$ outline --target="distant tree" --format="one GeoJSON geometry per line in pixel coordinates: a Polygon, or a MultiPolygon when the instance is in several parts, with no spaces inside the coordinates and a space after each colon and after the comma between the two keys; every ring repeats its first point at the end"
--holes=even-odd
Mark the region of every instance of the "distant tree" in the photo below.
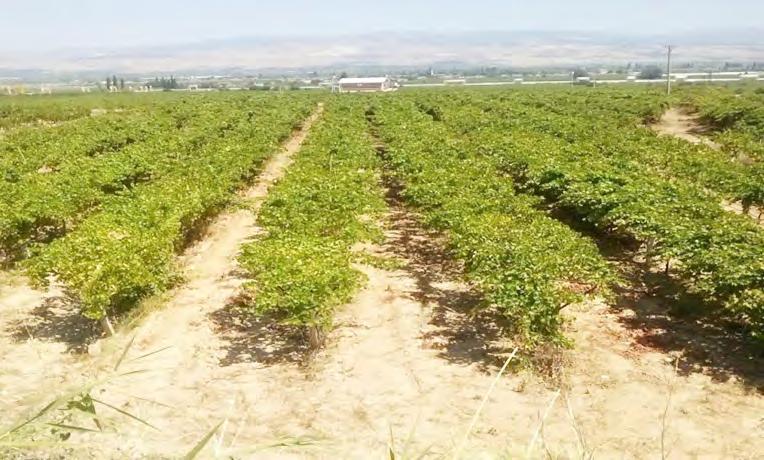
{"type": "Polygon", "coordinates": [[[589,73],[585,70],[581,68],[578,68],[573,71],[573,78],[575,79],[581,77],[588,77],[589,75],[589,73]]]}
{"type": "Polygon", "coordinates": [[[340,75],[339,78],[347,78],[348,76],[347,72],[343,71],[340,75]]]}
{"type": "Polygon", "coordinates": [[[652,80],[659,79],[663,76],[663,70],[659,66],[655,65],[648,65],[642,69],[639,75],[639,78],[642,79],[652,80]]]}
{"type": "Polygon", "coordinates": [[[106,82],[106,90],[109,91],[110,91],[111,87],[111,81],[109,77],[107,75],[106,82]]]}
{"type": "Polygon", "coordinates": [[[116,88],[114,89],[118,88],[118,83],[116,75],[113,75],[112,78],[112,87],[116,88]]]}
{"type": "Polygon", "coordinates": [[[125,87],[125,82],[124,78],[120,78],[119,86],[122,91],[125,87]]]}
{"type": "MultiPolygon", "coordinates": [[[[173,75],[168,78],[162,77],[155,77],[152,83],[151,82],[151,86],[155,88],[160,88],[166,91],[173,89],[179,88],[181,86],[173,75]]],[[[209,83],[199,83],[199,88],[208,88],[212,87],[209,83]]]]}

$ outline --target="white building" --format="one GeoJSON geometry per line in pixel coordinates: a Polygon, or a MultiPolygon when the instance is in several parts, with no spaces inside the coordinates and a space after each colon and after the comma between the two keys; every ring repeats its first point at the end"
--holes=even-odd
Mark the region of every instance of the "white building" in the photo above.
{"type": "Polygon", "coordinates": [[[388,77],[347,77],[345,78],[341,78],[338,83],[339,87],[339,92],[363,92],[386,91],[392,91],[397,89],[399,86],[388,77]]]}

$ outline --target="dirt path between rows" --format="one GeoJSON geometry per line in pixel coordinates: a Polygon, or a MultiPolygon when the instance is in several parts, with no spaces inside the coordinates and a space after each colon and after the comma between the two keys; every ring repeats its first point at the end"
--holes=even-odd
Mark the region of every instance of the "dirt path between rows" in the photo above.
{"type": "Polygon", "coordinates": [[[706,131],[698,121],[698,116],[690,114],[683,110],[676,108],[668,108],[663,114],[658,122],[651,125],[651,128],[660,135],[667,135],[677,137],[685,140],[694,144],[703,144],[717,150],[721,146],[702,135],[706,131]]]}
{"type": "MultiPolygon", "coordinates": [[[[707,130],[698,121],[698,116],[676,108],[670,108],[664,113],[659,121],[650,126],[654,131],[660,135],[667,135],[676,137],[695,144],[703,144],[718,151],[722,147],[718,144],[703,135],[707,130]]],[[[739,214],[745,214],[743,207],[739,202],[730,202],[725,200],[722,204],[725,210],[739,214]]],[[[764,227],[764,222],[761,218],[764,211],[754,206],[749,209],[747,215],[764,227]]]]}

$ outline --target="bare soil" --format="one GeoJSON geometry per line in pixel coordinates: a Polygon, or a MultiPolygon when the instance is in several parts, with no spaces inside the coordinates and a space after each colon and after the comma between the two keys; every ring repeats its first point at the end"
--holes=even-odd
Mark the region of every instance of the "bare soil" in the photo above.
{"type": "Polygon", "coordinates": [[[4,413],[16,414],[22,409],[39,403],[39,388],[56,388],[65,382],[68,372],[80,359],[79,352],[87,349],[87,339],[93,336],[93,324],[81,316],[61,290],[55,287],[44,292],[31,288],[23,277],[5,276],[0,279],[0,354],[2,361],[0,368],[0,408],[4,413]]]}
{"type": "Polygon", "coordinates": [[[703,125],[698,122],[699,117],[682,109],[676,108],[669,108],[661,117],[659,121],[650,127],[660,135],[667,135],[680,138],[695,144],[703,144],[717,150],[720,148],[720,145],[712,141],[703,135],[708,131],[703,125]]]}
{"type": "MultiPolygon", "coordinates": [[[[265,319],[257,321],[234,302],[241,282],[234,259],[240,244],[258,233],[254,214],[244,210],[227,211],[211,224],[209,234],[183,256],[189,282],[172,293],[165,306],[150,313],[136,327],[90,345],[88,355],[66,355],[66,340],[55,335],[20,342],[3,330],[0,410],[12,415],[29,406],[39,407],[62,387],[109,377],[95,388],[100,398],[154,425],[157,430],[115,413],[105,416],[118,422],[104,433],[75,433],[70,441],[87,447],[70,453],[70,457],[110,458],[179,457],[220,424],[201,458],[344,458],[437,457],[490,458],[540,457],[659,458],[759,458],[764,449],[764,400],[760,365],[739,362],[723,340],[690,323],[676,326],[661,308],[642,296],[610,306],[598,301],[565,309],[575,347],[564,354],[563,373],[551,381],[512,366],[488,393],[513,345],[503,340],[505,324],[489,310],[480,309],[481,298],[459,275],[461,268],[450,262],[437,236],[425,232],[391,192],[385,244],[360,248],[378,256],[405,260],[404,268],[386,269],[357,265],[369,279],[364,289],[339,312],[325,349],[311,355],[301,337],[265,319]],[[128,352],[119,371],[130,375],[117,375],[111,370],[125,348],[128,352]],[[486,393],[489,397],[471,432],[467,430],[486,393]]],[[[246,197],[261,201],[270,185],[281,176],[311,123],[270,164],[246,197]]],[[[12,301],[16,317],[30,316],[28,305],[39,305],[41,296],[18,286],[8,288],[1,298],[4,318],[12,301]]]]}
{"type": "MultiPolygon", "coordinates": [[[[659,121],[650,127],[660,135],[667,135],[677,137],[685,140],[694,144],[704,144],[718,151],[722,147],[704,135],[708,132],[708,128],[699,123],[697,115],[689,113],[684,110],[676,108],[670,108],[664,113],[659,121]]],[[[723,201],[722,206],[728,211],[740,214],[745,214],[743,207],[740,202],[735,202],[723,201]]],[[[748,210],[748,215],[762,225],[764,225],[764,221],[761,217],[764,211],[754,206],[748,210]]]]}

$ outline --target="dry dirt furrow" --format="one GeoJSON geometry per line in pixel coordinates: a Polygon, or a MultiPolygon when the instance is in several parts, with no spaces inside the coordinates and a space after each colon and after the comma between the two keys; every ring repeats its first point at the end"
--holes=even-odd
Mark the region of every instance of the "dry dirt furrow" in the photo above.
{"type": "Polygon", "coordinates": [[[703,144],[717,150],[721,146],[702,135],[702,127],[698,122],[698,117],[694,116],[676,108],[669,108],[661,117],[659,121],[650,127],[660,135],[667,135],[677,137],[695,144],[703,144]]]}

